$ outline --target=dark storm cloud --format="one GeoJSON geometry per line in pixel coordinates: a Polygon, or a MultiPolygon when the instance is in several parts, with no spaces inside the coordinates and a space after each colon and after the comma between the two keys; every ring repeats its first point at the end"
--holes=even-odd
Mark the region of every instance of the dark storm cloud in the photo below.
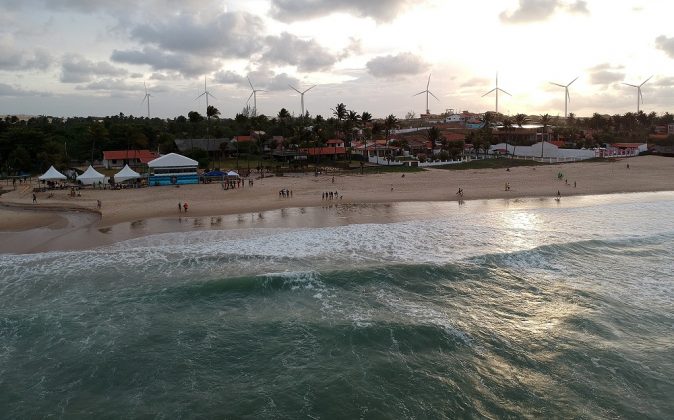
{"type": "Polygon", "coordinates": [[[339,61],[340,57],[327,51],[314,40],[303,40],[294,35],[287,33],[283,33],[279,36],[270,36],[266,38],[266,51],[261,58],[266,62],[271,64],[290,65],[296,66],[301,71],[315,71],[329,68],[339,61]]]}
{"type": "Polygon", "coordinates": [[[674,58],[674,37],[670,38],[663,35],[656,37],[655,43],[657,48],[665,52],[670,58],[674,58]]]}
{"type": "Polygon", "coordinates": [[[97,77],[106,76],[123,76],[129,73],[127,70],[116,67],[107,62],[95,62],[77,55],[66,55],[63,59],[60,80],[65,83],[79,83],[88,82],[97,77]]]}
{"type": "Polygon", "coordinates": [[[421,57],[415,55],[409,52],[405,52],[395,55],[389,55],[377,57],[367,62],[366,66],[370,74],[376,77],[393,77],[407,75],[414,75],[420,73],[425,70],[428,66],[421,57]]]}
{"type": "Polygon", "coordinates": [[[506,23],[526,23],[545,20],[552,15],[560,4],[559,0],[519,0],[519,7],[513,11],[504,11],[499,16],[501,20],[506,23]]]}
{"type": "Polygon", "coordinates": [[[413,3],[411,0],[370,0],[366,1],[358,0],[271,0],[271,16],[278,20],[286,22],[290,22],[315,18],[341,12],[350,14],[359,17],[368,17],[373,19],[378,22],[389,22],[395,19],[399,14],[413,3]]]}
{"type": "Polygon", "coordinates": [[[612,66],[608,63],[604,63],[596,66],[588,70],[589,72],[589,79],[590,83],[596,85],[609,84],[617,82],[624,80],[625,74],[622,66],[612,66]]]}
{"type": "Polygon", "coordinates": [[[111,56],[111,60],[115,62],[138,65],[148,65],[154,70],[161,71],[166,70],[179,72],[184,75],[189,76],[197,75],[209,72],[218,68],[219,66],[216,60],[206,57],[197,57],[186,53],[178,54],[163,51],[153,47],[146,47],[141,50],[114,50],[111,56]]]}

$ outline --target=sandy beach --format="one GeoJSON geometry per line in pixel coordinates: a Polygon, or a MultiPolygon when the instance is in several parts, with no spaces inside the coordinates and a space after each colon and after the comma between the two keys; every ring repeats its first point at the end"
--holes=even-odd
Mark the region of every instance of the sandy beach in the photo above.
{"type": "Polygon", "coordinates": [[[515,167],[510,169],[460,170],[429,169],[425,171],[405,174],[393,173],[363,175],[335,173],[333,182],[333,174],[276,176],[255,179],[252,187],[246,182],[243,188],[224,190],[219,183],[173,187],[157,187],[122,190],[81,189],[81,197],[69,197],[69,190],[55,191],[50,199],[47,193],[37,193],[37,204],[32,204],[32,193],[21,189],[3,194],[0,200],[0,232],[15,232],[39,228],[44,231],[61,229],[66,226],[77,227],[81,224],[66,221],[63,214],[86,213],[87,224],[100,229],[121,223],[157,218],[175,217],[179,215],[195,217],[242,214],[286,208],[320,207],[329,204],[385,203],[419,201],[454,201],[460,198],[455,194],[460,187],[464,190],[463,200],[499,198],[554,197],[558,190],[562,196],[674,190],[674,159],[655,156],[643,156],[614,161],[585,162],[529,167],[515,167]],[[341,199],[323,200],[322,193],[329,191],[337,192],[341,199]],[[188,214],[178,212],[178,202],[189,204],[188,214]],[[281,189],[292,190],[292,197],[285,198],[278,196],[281,189]],[[99,214],[97,199],[103,203],[99,214]],[[563,179],[557,179],[561,171],[563,179]],[[511,188],[506,191],[506,182],[511,188]]]}

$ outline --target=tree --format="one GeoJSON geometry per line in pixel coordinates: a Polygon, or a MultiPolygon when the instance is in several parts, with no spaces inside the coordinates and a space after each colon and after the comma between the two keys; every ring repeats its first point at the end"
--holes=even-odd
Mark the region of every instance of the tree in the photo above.
{"type": "Polygon", "coordinates": [[[530,121],[529,120],[528,116],[525,114],[523,114],[519,113],[521,114],[516,114],[514,118],[514,122],[520,127],[518,128],[522,128],[524,124],[525,124],[530,121]]]}
{"type": "Polygon", "coordinates": [[[395,127],[397,123],[397,119],[393,114],[389,114],[391,115],[387,116],[384,122],[385,131],[386,135],[386,141],[388,142],[390,139],[390,134],[391,132],[395,127]]]}
{"type": "Polygon", "coordinates": [[[195,111],[192,111],[188,112],[188,118],[191,123],[197,123],[204,120],[204,117],[199,114],[199,112],[195,111]]]}
{"type": "Polygon", "coordinates": [[[437,126],[432,126],[427,132],[427,139],[432,143],[432,147],[433,147],[437,144],[436,143],[440,141],[441,137],[441,133],[437,126]]]}
{"type": "Polygon", "coordinates": [[[215,107],[211,105],[210,104],[207,108],[207,118],[216,118],[220,115],[220,111],[215,107]]]}
{"type": "Polygon", "coordinates": [[[410,120],[415,119],[416,115],[416,114],[413,110],[406,112],[405,118],[406,120],[410,120]]]}
{"type": "MultiPolygon", "coordinates": [[[[502,124],[503,128],[507,135],[506,140],[506,147],[509,143],[510,137],[513,127],[513,122],[509,117],[505,117],[503,120],[502,124]]],[[[514,150],[512,156],[514,157],[514,150]]],[[[507,146],[506,149],[507,151],[507,146]]]]}

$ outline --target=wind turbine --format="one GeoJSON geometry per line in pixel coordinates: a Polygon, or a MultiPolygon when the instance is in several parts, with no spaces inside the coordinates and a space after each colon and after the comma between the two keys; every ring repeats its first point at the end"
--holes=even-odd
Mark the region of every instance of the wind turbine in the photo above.
{"type": "Polygon", "coordinates": [[[495,112],[498,113],[498,99],[499,91],[504,93],[510,96],[512,96],[511,94],[500,88],[499,89],[498,82],[498,73],[496,73],[496,81],[495,88],[484,94],[482,97],[486,96],[492,93],[493,92],[495,92],[495,112]]]}
{"type": "Polygon", "coordinates": [[[569,87],[570,85],[576,81],[579,77],[577,77],[574,79],[566,85],[558,84],[559,83],[550,82],[550,83],[559,87],[563,87],[565,90],[565,118],[567,118],[568,114],[568,102],[570,102],[569,87]]]}
{"type": "Polygon", "coordinates": [[[653,76],[651,76],[648,78],[643,82],[639,85],[624,83],[622,84],[636,88],[637,88],[637,113],[639,113],[640,109],[640,102],[642,105],[643,101],[643,98],[641,90],[641,87],[647,83],[653,76]]]}
{"type": "Polygon", "coordinates": [[[306,115],[305,114],[304,105],[304,94],[313,88],[317,86],[315,85],[314,85],[303,91],[300,91],[296,88],[291,85],[288,85],[290,88],[294,90],[301,95],[301,106],[302,116],[306,115]]]}
{"type": "Polygon", "coordinates": [[[429,94],[433,96],[435,99],[439,101],[439,100],[429,89],[431,74],[429,74],[426,90],[420,92],[412,96],[417,96],[421,94],[426,93],[426,114],[430,116],[429,103],[429,94]]]}
{"type": "Polygon", "coordinates": [[[204,92],[199,95],[199,96],[194,99],[197,100],[203,96],[205,96],[206,100],[206,112],[207,120],[209,120],[208,109],[208,100],[209,96],[215,99],[217,99],[207,90],[206,79],[206,75],[204,78],[204,92]]]}
{"type": "Polygon", "coordinates": [[[248,99],[248,103],[250,101],[251,97],[254,99],[253,116],[257,116],[256,97],[256,93],[259,92],[263,92],[265,91],[261,89],[257,89],[257,90],[253,87],[252,83],[248,77],[247,78],[248,80],[252,90],[252,92],[248,99]]]}
{"type": "Polygon", "coordinates": [[[145,95],[142,101],[141,102],[141,106],[146,100],[147,102],[147,114],[149,120],[150,118],[150,97],[153,95],[149,94],[149,93],[147,89],[146,83],[144,82],[145,91],[145,95]]]}

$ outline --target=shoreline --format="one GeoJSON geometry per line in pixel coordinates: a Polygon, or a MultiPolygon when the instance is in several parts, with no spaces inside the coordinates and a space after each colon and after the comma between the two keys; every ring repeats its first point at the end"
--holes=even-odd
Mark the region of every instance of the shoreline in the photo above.
{"type": "MultiPolygon", "coordinates": [[[[91,232],[113,228],[121,224],[129,224],[158,219],[239,217],[253,213],[343,205],[382,205],[396,203],[435,202],[458,202],[457,189],[463,188],[465,202],[494,199],[517,200],[539,200],[555,198],[558,189],[563,197],[669,191],[674,191],[674,159],[656,156],[629,157],[630,169],[626,168],[625,161],[584,162],[528,167],[514,167],[507,171],[501,169],[459,170],[430,169],[422,172],[370,174],[334,174],[316,176],[306,175],[254,179],[254,185],[230,190],[223,190],[219,183],[169,187],[154,187],[124,190],[106,190],[82,189],[82,197],[70,197],[67,190],[54,190],[52,198],[45,198],[47,193],[38,193],[38,204],[32,204],[32,196],[15,191],[6,192],[0,199],[0,231],[4,245],[0,247],[0,252],[12,252],[11,241],[21,239],[22,233],[39,243],[43,237],[47,243],[56,235],[62,236],[63,230],[77,230],[91,232]],[[321,194],[326,191],[337,191],[341,199],[323,200],[321,194]],[[278,193],[282,188],[293,191],[293,198],[281,198],[278,193]],[[177,203],[189,202],[188,214],[178,212],[177,203]],[[101,200],[103,205],[100,211],[96,208],[96,200],[101,200]],[[511,186],[508,192],[504,187],[506,182],[511,186]],[[561,171],[563,179],[556,177],[561,171]]],[[[85,248],[94,243],[84,234],[70,240],[82,241],[85,248]]],[[[386,223],[388,215],[382,214],[379,220],[386,223]]]]}

